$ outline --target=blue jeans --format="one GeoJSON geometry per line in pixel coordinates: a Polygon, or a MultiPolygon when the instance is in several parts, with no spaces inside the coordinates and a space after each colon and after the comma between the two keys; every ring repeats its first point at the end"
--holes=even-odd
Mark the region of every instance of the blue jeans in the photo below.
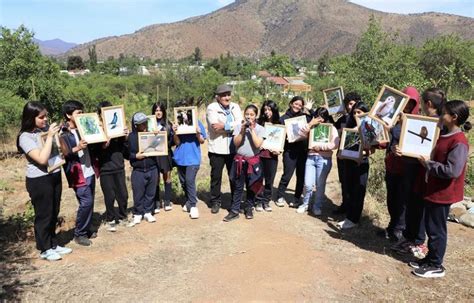
{"type": "Polygon", "coordinates": [[[134,205],[133,214],[136,215],[143,215],[146,213],[151,213],[153,210],[153,204],[156,191],[156,187],[158,175],[158,171],[155,167],[153,169],[145,171],[134,169],[131,175],[131,182],[133,194],[134,205]]]}
{"type": "Polygon", "coordinates": [[[198,171],[200,167],[199,165],[191,165],[189,166],[177,166],[179,180],[185,194],[186,200],[186,206],[190,208],[191,207],[196,207],[197,201],[197,195],[196,178],[198,171]]]}
{"type": "Polygon", "coordinates": [[[306,162],[305,169],[305,194],[303,200],[303,205],[308,205],[312,194],[313,194],[313,186],[316,185],[315,202],[313,206],[313,210],[322,208],[322,204],[325,197],[325,192],[326,182],[327,178],[332,166],[332,159],[323,157],[319,155],[308,155],[306,162]]]}
{"type": "Polygon", "coordinates": [[[90,226],[93,213],[94,202],[95,188],[96,179],[94,174],[86,179],[86,185],[81,187],[75,188],[76,197],[78,201],[79,205],[77,212],[76,219],[76,224],[74,232],[74,236],[78,237],[81,236],[87,236],[88,232],[90,232],[90,226]]]}

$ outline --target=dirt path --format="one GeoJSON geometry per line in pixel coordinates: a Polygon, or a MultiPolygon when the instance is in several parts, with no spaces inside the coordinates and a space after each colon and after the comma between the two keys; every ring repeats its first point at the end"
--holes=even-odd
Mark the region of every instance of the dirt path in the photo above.
{"type": "MultiPolygon", "coordinates": [[[[155,224],[143,223],[133,228],[122,227],[114,234],[101,227],[92,247],[81,247],[71,242],[67,245],[75,251],[60,262],[49,263],[37,259],[37,255],[32,253],[24,266],[18,267],[19,298],[28,301],[58,300],[63,301],[159,301],[230,302],[253,301],[414,301],[418,300],[451,301],[474,301],[474,291],[472,287],[474,257],[474,234],[471,230],[455,224],[449,224],[450,237],[446,265],[449,271],[445,279],[427,281],[413,277],[405,263],[390,255],[388,242],[375,237],[375,228],[367,218],[358,230],[342,234],[331,228],[332,218],[327,216],[340,196],[335,165],[330,175],[327,190],[328,200],[323,209],[323,217],[319,219],[296,213],[294,209],[274,207],[273,213],[256,213],[253,220],[240,219],[230,223],[222,222],[225,211],[213,216],[203,202],[199,203],[201,218],[193,221],[177,206],[173,211],[159,214],[155,224]]],[[[65,210],[73,215],[74,205],[70,191],[66,191],[65,210]]],[[[98,194],[96,210],[103,211],[103,202],[98,194]]],[[[208,169],[203,165],[200,176],[208,175],[208,169]]]]}

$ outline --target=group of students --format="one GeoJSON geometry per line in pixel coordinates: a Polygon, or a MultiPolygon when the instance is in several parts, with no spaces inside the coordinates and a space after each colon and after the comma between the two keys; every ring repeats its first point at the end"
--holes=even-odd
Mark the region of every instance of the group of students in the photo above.
{"type": "MultiPolygon", "coordinates": [[[[345,113],[335,122],[325,106],[314,109],[306,108],[304,98],[297,96],[292,98],[286,111],[281,117],[276,102],[265,100],[260,109],[252,104],[245,107],[243,115],[238,104],[232,102],[231,86],[219,85],[215,92],[215,99],[208,105],[206,115],[208,130],[198,121],[195,134],[176,134],[177,126],[167,121],[165,105],[158,103],[151,107],[160,131],[166,131],[168,138],[168,156],[146,157],[138,150],[138,132],[147,131],[148,117],[140,112],[132,115],[132,131],[125,130],[125,136],[112,139],[104,143],[88,145],[80,136],[75,125],[75,115],[83,112],[83,104],[72,100],[63,103],[64,126],[53,123],[47,126],[47,109],[38,102],[30,101],[24,106],[21,129],[17,141],[18,149],[27,156],[26,187],[35,210],[35,238],[41,259],[57,260],[72,250],[58,245],[55,232],[61,195],[61,177],[59,168],[48,173],[46,166],[50,155],[54,136],[60,131],[61,148],[66,160],[64,170],[69,186],[74,189],[79,204],[74,234],[76,243],[88,246],[95,235],[90,229],[94,201],[95,181],[99,176],[106,207],[106,220],[110,231],[116,230],[116,224],[123,223],[133,227],[144,219],[148,222],[156,222],[154,215],[160,210],[159,183],[161,173],[164,180],[164,208],[171,211],[171,171],[175,166],[186,198],[182,207],[192,219],[198,218],[196,178],[201,162],[201,146],[207,139],[209,163],[211,167],[210,202],[211,212],[217,214],[221,207],[221,193],[222,173],[225,165],[229,176],[231,191],[231,203],[224,221],[229,222],[239,218],[242,212],[248,220],[253,218],[253,211],[271,211],[272,189],[281,152],[261,148],[265,138],[265,123],[284,124],[284,120],[304,115],[308,124],[301,129],[301,135],[307,138],[311,129],[322,123],[333,123],[333,128],[328,143],[319,143],[308,150],[308,139],[285,144],[282,154],[283,172],[276,195],[275,205],[295,207],[298,214],[308,212],[316,216],[321,216],[327,178],[332,166],[333,152],[339,148],[339,137],[343,128],[357,128],[356,116],[370,110],[355,91],[344,96],[345,113]],[[125,159],[129,160],[132,167],[133,219],[127,223],[127,205],[128,195],[125,180],[125,159]],[[286,202],[285,191],[296,170],[296,185],[293,200],[286,202]],[[38,133],[47,131],[46,144],[40,144],[38,133]],[[247,198],[242,202],[245,185],[247,198]],[[115,199],[119,209],[113,208],[115,199]]],[[[424,277],[444,277],[443,258],[446,250],[447,234],[446,222],[450,204],[463,200],[463,185],[469,146],[462,130],[470,130],[469,109],[463,101],[446,101],[446,97],[440,89],[428,89],[420,96],[415,88],[409,87],[403,91],[411,97],[403,113],[420,114],[420,107],[425,115],[440,117],[441,134],[430,159],[403,157],[398,146],[401,127],[400,122],[390,129],[390,143],[376,147],[386,150],[387,205],[391,220],[383,235],[396,242],[392,249],[413,254],[420,260],[410,263],[416,275],[424,277]],[[428,247],[424,246],[426,234],[428,238],[428,247]]],[[[334,211],[347,217],[336,225],[342,230],[356,227],[362,214],[369,169],[369,157],[375,148],[365,150],[361,163],[346,159],[337,159],[337,163],[343,203],[334,211]]],[[[98,105],[98,109],[112,104],[103,102],[98,105]]],[[[176,106],[190,105],[180,100],[176,106]]]]}

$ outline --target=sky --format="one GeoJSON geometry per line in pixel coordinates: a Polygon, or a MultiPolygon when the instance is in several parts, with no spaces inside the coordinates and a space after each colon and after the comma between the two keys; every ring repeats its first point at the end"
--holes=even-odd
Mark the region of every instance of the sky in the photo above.
{"type": "MultiPolygon", "coordinates": [[[[233,2],[232,0],[0,0],[0,25],[13,29],[23,24],[35,32],[35,38],[42,40],[46,40],[58,38],[68,42],[83,43],[99,38],[110,36],[128,34],[148,25],[178,21],[191,17],[209,13],[233,2]]],[[[462,15],[474,18],[474,0],[353,0],[351,2],[382,11],[397,13],[418,13],[432,11],[462,15]]]]}

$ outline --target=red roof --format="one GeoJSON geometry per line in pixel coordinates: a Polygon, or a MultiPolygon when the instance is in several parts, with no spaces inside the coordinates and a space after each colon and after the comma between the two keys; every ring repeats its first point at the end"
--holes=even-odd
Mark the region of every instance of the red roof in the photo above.
{"type": "Polygon", "coordinates": [[[267,80],[272,82],[278,85],[285,85],[289,83],[287,80],[282,77],[277,77],[273,76],[275,77],[268,77],[267,80]]]}

